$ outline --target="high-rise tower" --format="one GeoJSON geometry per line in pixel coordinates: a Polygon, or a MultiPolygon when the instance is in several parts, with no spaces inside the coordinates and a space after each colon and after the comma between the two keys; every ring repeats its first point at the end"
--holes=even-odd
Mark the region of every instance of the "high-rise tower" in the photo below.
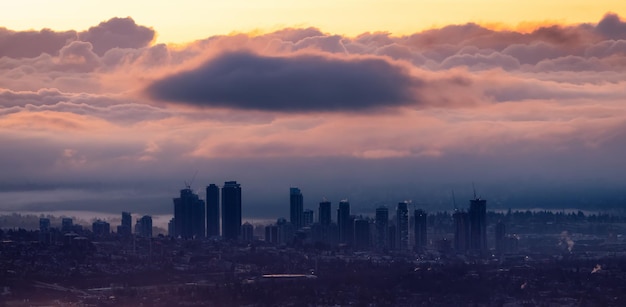
{"type": "Polygon", "coordinates": [[[195,193],[188,187],[180,191],[180,197],[174,199],[174,224],[175,235],[186,239],[193,238],[201,238],[205,236],[205,204],[203,200],[200,200],[198,195],[195,193]]]}
{"type": "Polygon", "coordinates": [[[353,226],[351,222],[350,213],[350,204],[347,200],[343,200],[339,202],[339,207],[337,211],[337,222],[339,230],[339,242],[346,244],[351,244],[353,237],[353,226]]]}
{"type": "Polygon", "coordinates": [[[323,201],[319,203],[318,215],[318,219],[319,223],[323,226],[328,226],[330,225],[332,220],[331,215],[331,202],[327,201],[328,200],[323,200],[323,201]]]}
{"type": "Polygon", "coordinates": [[[303,211],[303,216],[302,214],[303,220],[302,218],[303,223],[302,227],[309,227],[313,224],[314,220],[314,211],[310,209],[307,209],[303,211]]]}
{"type": "Polygon", "coordinates": [[[409,234],[408,204],[407,202],[401,202],[397,204],[396,215],[396,226],[397,246],[399,250],[408,250],[409,234]]]}
{"type": "Polygon", "coordinates": [[[118,234],[124,236],[130,236],[132,232],[132,217],[130,212],[122,212],[121,226],[118,230],[118,234]]]}
{"type": "Polygon", "coordinates": [[[290,187],[290,221],[296,230],[301,228],[303,225],[303,196],[299,188],[295,187],[290,187]]]}
{"type": "Polygon", "coordinates": [[[219,236],[220,232],[219,199],[219,190],[218,186],[214,184],[210,184],[210,185],[206,187],[206,219],[207,237],[219,236]]]}
{"type": "Polygon", "coordinates": [[[423,250],[427,245],[427,214],[424,210],[418,209],[414,211],[414,238],[415,242],[414,246],[416,250],[423,250]]]}
{"type": "Polygon", "coordinates": [[[389,218],[388,208],[383,206],[376,209],[375,224],[376,231],[375,244],[376,249],[381,250],[390,248],[388,240],[388,236],[389,218]]]}
{"type": "Polygon", "coordinates": [[[151,238],[152,236],[152,217],[147,215],[145,215],[138,220],[139,225],[139,232],[137,235],[142,237],[151,238]]]}
{"type": "Polygon", "coordinates": [[[222,235],[224,239],[233,240],[237,240],[240,236],[242,216],[241,203],[241,186],[235,181],[226,181],[222,189],[222,235]]]}
{"type": "Polygon", "coordinates": [[[487,251],[487,241],[486,230],[487,226],[486,215],[486,200],[476,197],[470,201],[469,217],[470,221],[470,249],[474,251],[483,252],[487,251]]]}

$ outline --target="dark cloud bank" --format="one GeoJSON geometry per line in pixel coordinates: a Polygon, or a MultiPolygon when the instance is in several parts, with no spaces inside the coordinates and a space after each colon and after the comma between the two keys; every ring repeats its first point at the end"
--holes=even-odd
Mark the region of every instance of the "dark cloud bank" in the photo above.
{"type": "Polygon", "coordinates": [[[289,57],[269,57],[246,52],[234,52],[221,55],[192,70],[167,77],[152,84],[146,91],[155,99],[181,102],[196,106],[205,106],[292,112],[299,111],[328,111],[357,110],[388,106],[404,105],[413,101],[412,89],[421,85],[420,81],[412,78],[404,68],[395,66],[384,60],[374,58],[345,60],[312,55],[301,55],[289,57]]]}

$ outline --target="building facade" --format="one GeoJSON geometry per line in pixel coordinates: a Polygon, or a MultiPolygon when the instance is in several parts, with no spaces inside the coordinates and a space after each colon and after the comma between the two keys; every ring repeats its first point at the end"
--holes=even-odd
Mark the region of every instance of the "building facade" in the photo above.
{"type": "Polygon", "coordinates": [[[331,208],[331,202],[325,200],[319,203],[318,216],[318,222],[323,226],[328,226],[330,225],[332,221],[331,208]]]}
{"type": "Polygon", "coordinates": [[[377,250],[389,249],[388,238],[389,217],[389,213],[388,208],[383,206],[376,209],[375,218],[375,227],[376,231],[375,236],[375,246],[377,250]]]}
{"type": "Polygon", "coordinates": [[[397,238],[396,242],[398,250],[408,250],[409,246],[409,227],[408,206],[408,202],[401,202],[397,204],[396,213],[396,234],[397,238]]]}
{"type": "Polygon", "coordinates": [[[477,252],[487,252],[487,238],[486,231],[487,227],[486,212],[486,200],[476,198],[471,200],[470,201],[469,217],[470,221],[470,250],[477,252]]]}
{"type": "Polygon", "coordinates": [[[346,200],[342,200],[339,204],[337,211],[337,222],[339,230],[339,243],[348,244],[352,244],[353,234],[353,226],[351,222],[350,209],[350,203],[346,200]]]}
{"type": "Polygon", "coordinates": [[[293,225],[295,229],[300,229],[303,225],[303,196],[300,189],[296,187],[290,187],[290,221],[292,225],[293,225]]]}
{"type": "Polygon", "coordinates": [[[174,204],[174,229],[175,235],[185,239],[198,238],[203,238],[205,235],[205,204],[203,200],[200,200],[198,195],[194,193],[188,186],[187,188],[180,191],[180,197],[173,200],[174,204]]]}
{"type": "Polygon", "coordinates": [[[227,181],[222,188],[222,238],[229,240],[239,240],[242,222],[242,195],[241,186],[235,181],[227,181]]]}
{"type": "Polygon", "coordinates": [[[219,194],[219,188],[216,184],[211,184],[206,187],[206,221],[207,237],[214,237],[220,235],[219,194]]]}
{"type": "Polygon", "coordinates": [[[423,209],[418,209],[414,211],[414,246],[415,250],[421,250],[425,249],[428,243],[427,238],[427,214],[423,209]]]}

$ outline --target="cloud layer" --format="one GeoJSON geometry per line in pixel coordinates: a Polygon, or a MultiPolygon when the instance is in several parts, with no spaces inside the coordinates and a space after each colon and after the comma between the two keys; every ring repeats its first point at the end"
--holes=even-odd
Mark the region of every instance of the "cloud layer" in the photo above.
{"type": "Polygon", "coordinates": [[[260,56],[250,53],[236,52],[221,55],[194,69],[157,81],[149,87],[148,91],[155,99],[184,102],[198,106],[214,106],[218,107],[293,112],[319,110],[323,111],[356,110],[387,106],[405,105],[415,100],[412,89],[423,84],[412,78],[402,67],[394,66],[385,60],[376,58],[343,60],[314,55],[300,55],[292,57],[274,57],[260,56]]]}
{"type": "MultiPolygon", "coordinates": [[[[376,31],[349,38],[312,28],[283,30],[259,35],[236,34],[210,37],[181,46],[153,45],[155,31],[128,18],[113,18],[84,31],[16,31],[0,28],[0,138],[1,146],[0,208],[44,208],[87,205],[90,200],[65,194],[57,200],[38,197],[36,201],[14,204],[15,191],[66,191],[85,190],[103,196],[98,203],[121,202],[166,213],[171,211],[171,196],[198,169],[202,184],[238,179],[245,184],[252,214],[284,212],[282,188],[297,185],[309,192],[310,207],[320,197],[352,198],[361,209],[406,198],[424,199],[435,209],[446,204],[449,187],[477,180],[496,205],[507,207],[523,193],[556,186],[573,193],[583,186],[610,194],[603,198],[582,196],[570,202],[611,206],[621,205],[618,191],[626,184],[623,179],[626,136],[626,22],[610,12],[595,24],[543,25],[525,32],[492,29],[478,24],[451,25],[403,36],[376,31]]],[[[536,206],[550,204],[558,195],[545,194],[536,206]]]]}

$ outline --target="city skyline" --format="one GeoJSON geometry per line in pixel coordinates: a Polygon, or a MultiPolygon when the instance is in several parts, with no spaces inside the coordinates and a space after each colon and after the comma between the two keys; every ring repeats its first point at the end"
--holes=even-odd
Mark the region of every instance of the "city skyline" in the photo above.
{"type": "Polygon", "coordinates": [[[0,9],[0,273],[0,293],[6,305],[207,306],[350,306],[575,305],[626,306],[626,162],[626,0],[501,1],[497,0],[330,0],[132,1],[24,0],[4,2],[0,9]]]}
{"type": "MultiPolygon", "coordinates": [[[[89,25],[64,28],[50,24],[51,29],[41,31],[31,17],[18,17],[22,4],[15,4],[15,19],[32,20],[33,31],[14,26],[0,29],[0,143],[12,145],[0,147],[0,212],[98,211],[112,214],[127,210],[155,215],[170,213],[171,195],[197,172],[196,182],[203,185],[233,177],[246,185],[247,214],[255,219],[284,214],[284,187],[296,186],[307,190],[304,207],[315,210],[320,199],[351,199],[351,210],[372,212],[377,206],[410,199],[431,211],[451,209],[450,189],[471,196],[469,183],[476,182],[492,208],[572,208],[586,210],[621,210],[624,204],[626,137],[624,43],[626,39],[626,13],[617,5],[600,2],[578,7],[586,16],[545,21],[521,9],[515,12],[532,24],[522,30],[509,15],[473,15],[461,20],[441,15],[441,24],[430,26],[407,25],[407,32],[388,32],[376,23],[362,23],[368,30],[356,34],[321,24],[292,25],[244,34],[219,34],[198,26],[193,38],[175,45],[161,44],[159,33],[168,23],[150,23],[129,13],[104,17],[84,13],[89,25]],[[502,27],[491,22],[494,16],[501,18],[502,27]]],[[[575,16],[573,4],[560,10],[548,5],[542,11],[558,16],[575,16]]],[[[403,13],[412,9],[387,6],[391,12],[403,13]]],[[[384,7],[367,3],[370,9],[384,7]]],[[[443,7],[433,4],[431,12],[443,7]]]]}

